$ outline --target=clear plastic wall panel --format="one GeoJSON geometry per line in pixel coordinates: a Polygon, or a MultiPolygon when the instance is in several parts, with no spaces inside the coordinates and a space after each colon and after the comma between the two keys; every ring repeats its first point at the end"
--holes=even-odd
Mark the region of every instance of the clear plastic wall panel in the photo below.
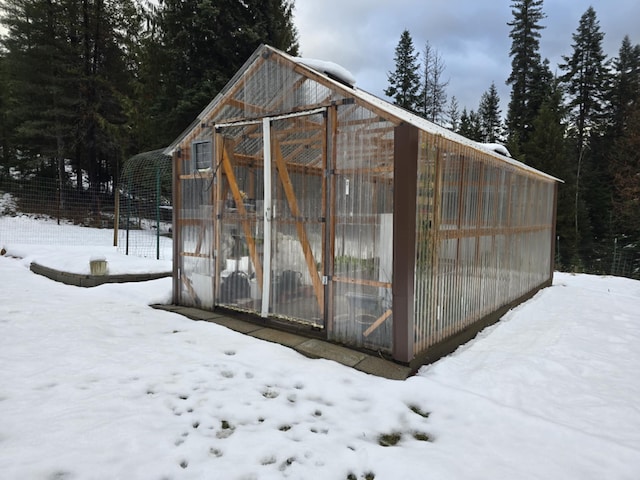
{"type": "Polygon", "coordinates": [[[451,327],[454,323],[456,318],[458,318],[459,304],[457,296],[458,288],[458,267],[457,256],[459,240],[456,238],[440,240],[438,248],[438,260],[437,283],[436,290],[437,294],[435,335],[431,343],[434,343],[445,338],[449,333],[451,327]]]}
{"type": "Polygon", "coordinates": [[[437,227],[440,231],[458,229],[460,222],[460,214],[462,171],[462,159],[457,155],[449,153],[444,155],[442,160],[441,205],[440,221],[437,227]]]}
{"type": "Polygon", "coordinates": [[[213,259],[214,255],[213,242],[214,238],[213,189],[213,177],[209,174],[192,173],[184,175],[181,181],[180,189],[181,197],[179,215],[180,240],[179,251],[180,273],[180,296],[184,304],[205,308],[213,308],[213,259]]]}
{"type": "Polygon", "coordinates": [[[182,304],[195,307],[209,310],[214,307],[214,285],[213,262],[207,259],[185,256],[183,259],[181,286],[181,292],[182,304]]]}
{"type": "Polygon", "coordinates": [[[420,131],[420,146],[418,158],[417,192],[416,205],[416,263],[414,287],[414,327],[415,337],[414,352],[419,352],[427,347],[436,327],[436,297],[434,277],[435,254],[434,235],[433,227],[435,218],[436,162],[439,150],[432,135],[420,131]]]}
{"type": "Polygon", "coordinates": [[[498,279],[496,265],[496,243],[494,235],[486,235],[478,238],[479,252],[479,280],[480,284],[479,299],[479,317],[486,315],[495,309],[495,297],[498,283],[498,279]]]}
{"type": "Polygon", "coordinates": [[[511,194],[510,198],[511,202],[510,211],[509,227],[513,228],[523,226],[526,215],[527,178],[523,176],[515,174],[512,178],[511,187],[511,194]]]}
{"type": "Polygon", "coordinates": [[[244,118],[251,118],[265,115],[268,111],[270,113],[287,110],[287,92],[291,87],[298,75],[290,69],[285,68],[276,62],[269,60],[258,63],[255,69],[248,72],[243,80],[243,88],[236,94],[235,98],[244,105],[244,118]]]}
{"type": "Polygon", "coordinates": [[[218,218],[217,241],[217,281],[216,304],[229,308],[259,314],[261,309],[263,237],[264,238],[263,194],[262,124],[255,124],[220,128],[216,137],[216,150],[218,186],[216,208],[218,218]]]}
{"type": "Polygon", "coordinates": [[[432,328],[433,334],[428,343],[433,344],[447,336],[451,330],[455,320],[459,314],[460,305],[456,297],[459,290],[459,243],[457,231],[460,227],[461,219],[461,208],[463,204],[463,194],[461,189],[463,180],[463,162],[458,148],[447,142],[443,142],[439,168],[440,176],[439,190],[435,193],[439,195],[440,205],[439,214],[434,227],[438,238],[436,252],[436,274],[434,290],[436,295],[435,313],[435,324],[432,328]]]}
{"type": "Polygon", "coordinates": [[[311,79],[303,79],[296,83],[294,91],[293,90],[292,100],[296,106],[300,108],[305,106],[310,107],[321,105],[328,105],[330,102],[339,100],[343,97],[339,95],[325,86],[311,79]]]}
{"type": "Polygon", "coordinates": [[[482,191],[480,183],[480,179],[482,172],[482,164],[474,159],[468,157],[464,159],[464,172],[461,190],[463,202],[460,223],[462,229],[477,228],[479,221],[479,216],[480,202],[482,191]]]}
{"type": "Polygon", "coordinates": [[[507,227],[509,222],[511,182],[511,173],[507,170],[501,169],[499,174],[498,185],[498,205],[497,226],[501,228],[507,227]]]}
{"type": "Polygon", "coordinates": [[[478,237],[472,236],[459,239],[459,255],[460,261],[458,290],[460,305],[458,320],[462,326],[466,326],[478,317],[480,309],[480,290],[481,276],[478,270],[479,264],[477,254],[478,237]]]}
{"type": "Polygon", "coordinates": [[[377,350],[388,351],[392,348],[392,320],[393,194],[392,178],[393,174],[393,124],[384,121],[370,112],[355,105],[344,105],[338,109],[338,128],[336,142],[336,167],[332,182],[332,199],[334,229],[333,294],[333,328],[329,335],[335,340],[377,350]]]}
{"type": "Polygon", "coordinates": [[[242,118],[253,118],[290,112],[322,105],[327,105],[334,101],[341,99],[342,97],[326,87],[299,74],[288,65],[272,59],[267,59],[256,64],[253,69],[249,69],[243,78],[238,82],[236,89],[231,100],[224,103],[230,106],[240,109],[240,115],[232,111],[227,112],[235,115],[231,117],[222,116],[222,112],[216,116],[217,119],[242,118]]]}
{"type": "Polygon", "coordinates": [[[291,320],[320,327],[324,326],[324,288],[322,284],[323,246],[323,236],[325,224],[323,190],[326,129],[323,115],[315,114],[273,121],[271,127],[272,149],[272,218],[270,227],[272,236],[271,265],[270,314],[291,320]]]}
{"type": "Polygon", "coordinates": [[[509,258],[508,249],[508,235],[504,234],[495,235],[496,278],[497,281],[494,302],[494,307],[499,307],[505,304],[505,299],[508,294],[510,281],[509,277],[508,262],[509,258]]]}
{"type": "Polygon", "coordinates": [[[481,221],[480,226],[484,228],[493,228],[499,226],[499,219],[498,215],[500,204],[501,171],[493,164],[487,163],[484,167],[482,189],[481,221]]]}

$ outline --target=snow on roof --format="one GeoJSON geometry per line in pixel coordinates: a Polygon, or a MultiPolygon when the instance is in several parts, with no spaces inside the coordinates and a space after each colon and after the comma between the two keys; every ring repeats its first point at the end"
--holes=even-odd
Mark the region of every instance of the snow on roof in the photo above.
{"type": "Polygon", "coordinates": [[[355,87],[356,80],[352,73],[345,68],[333,62],[308,58],[296,57],[292,59],[297,62],[336,79],[352,87],[355,87]]]}
{"type": "Polygon", "coordinates": [[[499,143],[479,143],[479,145],[490,150],[511,158],[512,156],[508,150],[505,146],[499,143]]]}

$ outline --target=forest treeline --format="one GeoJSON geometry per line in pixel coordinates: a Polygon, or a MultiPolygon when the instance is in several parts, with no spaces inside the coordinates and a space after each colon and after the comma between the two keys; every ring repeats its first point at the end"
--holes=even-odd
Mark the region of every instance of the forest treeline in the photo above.
{"type": "MultiPolygon", "coordinates": [[[[0,20],[6,32],[0,40],[0,184],[12,171],[58,179],[62,188],[83,188],[95,192],[112,189],[124,160],[139,152],[165,147],[184,130],[244,63],[258,45],[264,42],[294,55],[298,53],[298,40],[293,18],[293,0],[28,0],[1,0],[0,20]]],[[[420,53],[416,52],[409,30],[403,32],[395,52],[395,70],[389,72],[386,95],[400,106],[475,140],[504,143],[516,159],[564,180],[559,189],[557,225],[557,265],[559,269],[640,276],[640,47],[625,37],[615,58],[606,58],[602,44],[604,36],[593,7],[581,17],[561,65],[552,67],[539,50],[544,28],[543,0],[513,0],[510,6],[511,73],[505,81],[512,87],[507,112],[502,113],[495,83],[480,97],[477,110],[459,109],[455,95],[448,99],[444,77],[445,61],[429,42],[420,53]],[[624,273],[615,269],[623,262],[624,273]]]]}
{"type": "Polygon", "coordinates": [[[591,6],[582,15],[561,64],[552,68],[540,51],[540,40],[544,30],[543,0],[514,0],[511,5],[513,18],[509,23],[511,43],[510,54],[512,70],[506,82],[511,88],[508,110],[503,120],[497,89],[493,83],[481,96],[477,110],[459,110],[455,96],[447,99],[443,62],[434,46],[427,43],[423,53],[417,51],[409,30],[403,31],[395,51],[395,69],[389,73],[386,93],[398,105],[476,141],[504,143],[516,159],[563,180],[559,186],[557,216],[556,267],[565,270],[623,274],[640,278],[640,45],[634,44],[625,35],[616,57],[608,59],[603,50],[603,38],[596,12],[591,6]]]}
{"type": "Polygon", "coordinates": [[[0,41],[0,165],[0,180],[11,169],[76,182],[79,189],[85,182],[90,190],[98,191],[112,186],[125,159],[136,153],[165,147],[194,120],[203,107],[213,98],[260,44],[267,43],[294,55],[298,51],[297,33],[292,20],[293,5],[287,0],[161,0],[154,2],[143,0],[1,0],[0,19],[7,32],[0,41]]]}

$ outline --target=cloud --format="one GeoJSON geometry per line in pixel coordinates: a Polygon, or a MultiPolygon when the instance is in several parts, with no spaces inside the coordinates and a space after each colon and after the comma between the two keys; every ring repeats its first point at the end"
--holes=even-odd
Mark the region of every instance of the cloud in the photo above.
{"type": "MultiPolygon", "coordinates": [[[[418,2],[414,0],[295,0],[295,21],[299,31],[301,49],[304,56],[333,61],[345,67],[355,75],[358,86],[382,97],[387,86],[387,73],[395,68],[394,59],[395,48],[404,29],[410,30],[417,51],[422,52],[427,41],[438,51],[445,63],[444,79],[451,79],[446,91],[450,97],[456,95],[461,109],[465,107],[476,110],[481,96],[494,81],[500,95],[503,113],[505,115],[511,88],[504,83],[511,71],[509,27],[506,23],[512,20],[511,3],[492,0],[430,0],[418,2]]],[[[580,18],[590,5],[595,9],[601,30],[605,35],[603,46],[609,57],[616,56],[624,35],[628,33],[633,44],[640,42],[640,28],[637,20],[640,16],[640,3],[636,0],[556,0],[543,3],[543,10],[547,17],[540,23],[546,27],[541,33],[541,56],[550,60],[553,72],[563,56],[572,52],[572,35],[577,29],[580,18]]]]}

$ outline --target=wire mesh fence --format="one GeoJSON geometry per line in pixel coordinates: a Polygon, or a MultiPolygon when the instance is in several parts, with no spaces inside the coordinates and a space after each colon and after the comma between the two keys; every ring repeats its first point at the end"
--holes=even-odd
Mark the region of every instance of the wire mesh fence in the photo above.
{"type": "Polygon", "coordinates": [[[172,237],[172,216],[171,193],[172,189],[171,164],[171,158],[163,154],[161,149],[135,155],[126,162],[120,177],[119,186],[117,190],[118,202],[117,214],[120,220],[116,225],[119,240],[118,245],[119,250],[126,254],[134,251],[141,256],[160,259],[166,259],[168,253],[161,247],[172,237]]]}
{"type": "Polygon", "coordinates": [[[30,244],[74,246],[115,246],[124,254],[167,260],[172,258],[171,219],[171,164],[168,157],[142,154],[132,158],[131,168],[125,163],[119,186],[108,183],[97,189],[91,189],[83,182],[78,183],[67,178],[62,181],[54,176],[35,174],[25,174],[12,170],[0,173],[0,247],[15,244],[30,244]]]}
{"type": "Polygon", "coordinates": [[[0,179],[0,243],[6,244],[17,243],[64,245],[82,245],[105,244],[106,232],[113,232],[114,216],[113,192],[90,192],[86,189],[61,184],[56,178],[13,175],[0,179]],[[98,234],[94,230],[105,230],[98,234]]]}
{"type": "Polygon", "coordinates": [[[614,246],[612,258],[611,271],[611,275],[640,279],[640,247],[635,242],[627,243],[620,241],[620,243],[617,238],[614,241],[614,246]]]}

